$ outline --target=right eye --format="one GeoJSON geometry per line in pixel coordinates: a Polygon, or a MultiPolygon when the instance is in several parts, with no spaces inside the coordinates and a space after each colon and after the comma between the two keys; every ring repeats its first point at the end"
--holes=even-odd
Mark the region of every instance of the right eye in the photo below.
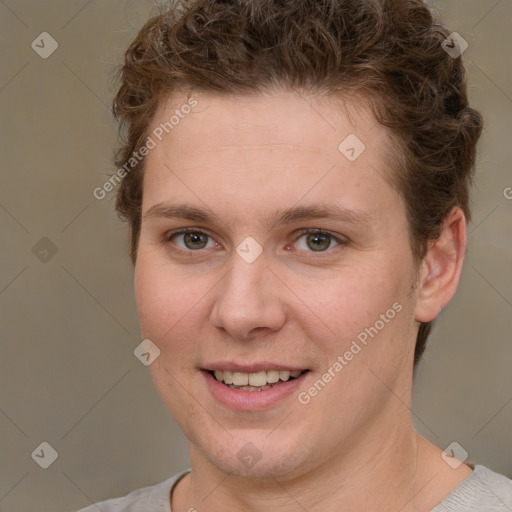
{"type": "Polygon", "coordinates": [[[172,242],[182,251],[197,251],[214,247],[217,245],[210,235],[198,230],[193,230],[189,228],[184,228],[168,235],[168,241],[172,242]]]}

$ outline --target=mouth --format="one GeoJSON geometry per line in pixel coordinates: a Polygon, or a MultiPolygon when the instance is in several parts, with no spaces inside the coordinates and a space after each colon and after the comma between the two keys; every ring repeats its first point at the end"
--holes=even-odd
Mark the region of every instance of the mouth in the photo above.
{"type": "Polygon", "coordinates": [[[290,398],[305,382],[311,370],[286,364],[279,364],[263,361],[251,364],[241,364],[233,362],[219,362],[201,368],[208,390],[215,401],[232,410],[241,411],[263,411],[278,406],[282,401],[290,398]]]}
{"type": "Polygon", "coordinates": [[[281,370],[273,369],[247,373],[228,370],[204,370],[208,373],[217,381],[223,384],[227,387],[234,390],[251,392],[268,390],[281,385],[286,382],[292,381],[300,377],[305,373],[310,371],[307,369],[303,370],[285,369],[281,370]]]}

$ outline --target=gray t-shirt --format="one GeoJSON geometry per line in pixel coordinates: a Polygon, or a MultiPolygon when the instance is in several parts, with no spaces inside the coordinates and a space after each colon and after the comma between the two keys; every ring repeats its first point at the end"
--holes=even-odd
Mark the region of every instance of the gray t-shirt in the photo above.
{"type": "MultiPolygon", "coordinates": [[[[430,512],[512,512],[512,480],[485,467],[477,464],[472,473],[460,484],[438,505],[430,512]]],[[[181,477],[190,472],[190,468],[156,485],[139,489],[123,497],[104,501],[80,510],[80,512],[172,512],[170,504],[170,495],[173,487],[181,477]]],[[[194,508],[188,509],[193,512],[194,508]]]]}

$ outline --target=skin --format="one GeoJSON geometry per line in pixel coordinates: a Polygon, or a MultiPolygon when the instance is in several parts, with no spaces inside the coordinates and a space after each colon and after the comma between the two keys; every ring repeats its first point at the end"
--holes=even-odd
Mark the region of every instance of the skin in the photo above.
{"type": "MultiPolygon", "coordinates": [[[[441,459],[441,450],[414,432],[410,418],[414,344],[419,322],[433,320],[455,293],[464,257],[466,226],[463,213],[455,207],[444,223],[441,236],[417,266],[409,243],[404,201],[388,178],[389,145],[386,131],[363,105],[352,102],[349,111],[328,98],[306,97],[286,91],[250,97],[224,97],[203,93],[194,95],[199,104],[148,154],[144,178],[143,217],[135,274],[135,292],[142,334],[158,346],[162,354],[150,365],[151,376],[165,405],[188,439],[192,472],[179,482],[172,494],[172,510],[244,511],[337,511],[342,510],[429,511],[472,472],[465,464],[454,470],[441,459]],[[307,391],[366,328],[371,326],[397,302],[403,309],[306,405],[299,403],[296,393],[261,411],[235,411],[218,402],[210,393],[200,369],[220,359],[241,362],[269,361],[310,370],[298,391],[307,391]],[[330,205],[364,213],[369,222],[309,217],[272,226],[268,220],[276,211],[293,207],[330,205]],[[148,215],[150,208],[162,203],[210,209],[215,216],[206,221],[148,215]],[[367,149],[352,163],[337,148],[350,133],[365,143],[367,149]],[[235,248],[250,235],[262,247],[262,254],[251,264],[240,257],[235,248]],[[258,448],[262,458],[251,468],[244,467],[236,453],[249,442],[258,448]],[[335,237],[324,239],[321,252],[299,229],[325,229],[335,237]],[[205,234],[198,247],[174,231],[187,226],[205,234]]],[[[161,104],[151,128],[167,120],[187,98],[175,96],[161,104]]]]}

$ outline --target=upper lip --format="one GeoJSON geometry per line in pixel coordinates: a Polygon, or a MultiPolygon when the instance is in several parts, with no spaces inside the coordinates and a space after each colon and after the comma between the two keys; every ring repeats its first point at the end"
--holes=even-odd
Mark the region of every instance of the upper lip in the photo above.
{"type": "Polygon", "coordinates": [[[229,371],[241,373],[254,373],[273,370],[278,371],[283,371],[287,370],[294,371],[304,371],[308,369],[303,366],[298,366],[286,363],[264,362],[247,363],[243,364],[230,361],[223,362],[216,362],[205,365],[203,369],[210,371],[229,371]]]}

